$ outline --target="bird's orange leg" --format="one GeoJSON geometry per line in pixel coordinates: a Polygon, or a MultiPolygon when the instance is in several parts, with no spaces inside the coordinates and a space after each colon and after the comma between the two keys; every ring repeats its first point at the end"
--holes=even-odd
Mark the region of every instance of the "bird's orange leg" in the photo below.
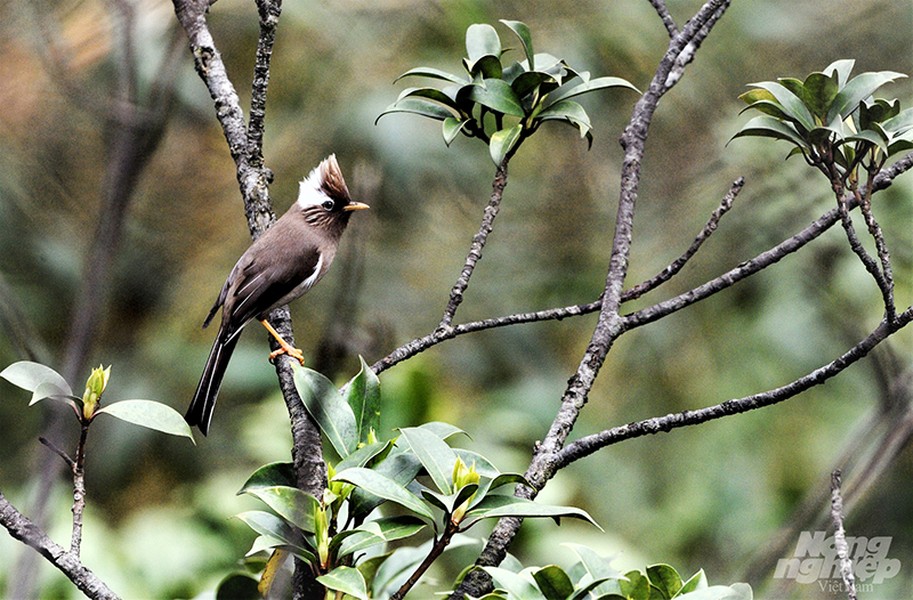
{"type": "Polygon", "coordinates": [[[260,322],[275,339],[280,344],[280,348],[274,351],[269,354],[269,360],[271,361],[281,354],[286,354],[293,358],[297,359],[301,365],[305,364],[304,358],[301,350],[289,345],[274,328],[265,320],[260,320],[260,322]]]}

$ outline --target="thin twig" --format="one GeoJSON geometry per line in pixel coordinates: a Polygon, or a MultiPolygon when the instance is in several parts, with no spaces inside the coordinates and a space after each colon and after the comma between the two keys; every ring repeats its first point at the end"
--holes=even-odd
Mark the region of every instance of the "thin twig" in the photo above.
{"type": "Polygon", "coordinates": [[[841,483],[841,469],[835,469],[831,477],[831,518],[835,529],[834,538],[834,547],[840,563],[840,571],[849,600],[857,600],[857,596],[853,568],[853,563],[848,551],[848,547],[844,525],[843,502],[840,489],[841,483]]]}
{"type": "Polygon", "coordinates": [[[73,518],[70,553],[79,558],[80,553],[83,524],[83,515],[86,505],[85,466],[85,456],[87,436],[89,426],[88,422],[83,421],[81,425],[81,432],[76,451],[76,457],[72,465],[73,481],[73,496],[74,500],[72,508],[73,518]]]}
{"type": "Polygon", "coordinates": [[[664,0],[648,0],[654,8],[665,26],[670,38],[674,38],[678,33],[678,29],[674,21],[671,16],[664,0]]]}
{"type": "Polygon", "coordinates": [[[72,470],[75,464],[74,460],[61,449],[48,439],[42,436],[39,436],[39,442],[48,448],[64,460],[68,467],[68,468],[72,470]]]}
{"type": "Polygon", "coordinates": [[[449,544],[454,535],[458,532],[459,527],[453,524],[449,518],[446,521],[445,529],[433,545],[429,553],[397,591],[390,596],[390,600],[403,600],[408,592],[416,585],[421,577],[439,557],[449,544]]]}
{"type": "MultiPolygon", "coordinates": [[[[862,193],[857,193],[861,212],[868,230],[874,241],[881,266],[881,271],[885,285],[883,292],[886,316],[890,321],[896,316],[896,310],[894,296],[894,281],[890,255],[882,229],[875,217],[872,208],[872,186],[868,185],[862,193]]],[[[870,172],[869,179],[874,176],[870,172]]]]}
{"type": "Polygon", "coordinates": [[[814,386],[822,384],[865,356],[880,343],[913,321],[913,307],[909,307],[892,322],[884,321],[866,337],[833,361],[785,385],[768,391],[737,399],[732,399],[710,407],[641,420],[583,437],[571,443],[551,457],[551,465],[558,470],[603,448],[626,440],[664,432],[762,408],[787,400],[814,386]]]}
{"type": "Polygon", "coordinates": [[[492,184],[492,190],[489,202],[485,209],[479,229],[473,239],[463,267],[459,276],[451,290],[448,303],[446,307],[440,323],[438,329],[445,331],[450,328],[457,309],[462,302],[464,294],[468,286],[475,267],[481,257],[488,236],[493,230],[494,221],[498,214],[504,190],[507,184],[507,176],[508,158],[505,158],[497,168],[492,184]]]}

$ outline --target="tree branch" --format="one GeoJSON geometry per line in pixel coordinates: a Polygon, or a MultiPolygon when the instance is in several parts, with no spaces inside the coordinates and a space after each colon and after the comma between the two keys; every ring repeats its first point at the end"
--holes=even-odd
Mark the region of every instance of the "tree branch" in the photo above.
{"type": "Polygon", "coordinates": [[[664,0],[648,0],[656,11],[665,26],[670,38],[674,38],[678,33],[678,29],[668,10],[668,9],[664,0]]]}
{"type": "Polygon", "coordinates": [[[78,589],[90,598],[102,600],[115,600],[119,597],[90,570],[82,564],[77,556],[69,552],[51,540],[43,530],[18,511],[0,491],[0,523],[13,538],[35,549],[74,583],[78,589]]]}
{"type": "Polygon", "coordinates": [[[844,526],[843,501],[840,490],[841,482],[841,471],[838,469],[832,472],[831,481],[831,518],[835,529],[834,540],[835,549],[840,562],[840,571],[849,600],[857,600],[857,596],[853,571],[853,563],[848,554],[848,546],[844,526]]]}

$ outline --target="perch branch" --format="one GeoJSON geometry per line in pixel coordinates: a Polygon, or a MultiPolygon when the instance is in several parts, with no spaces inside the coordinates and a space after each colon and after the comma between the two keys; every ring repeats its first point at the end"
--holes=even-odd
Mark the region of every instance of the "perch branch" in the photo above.
{"type": "Polygon", "coordinates": [[[831,477],[831,518],[835,529],[834,538],[834,545],[840,565],[840,572],[849,600],[857,600],[857,596],[853,568],[853,562],[849,555],[844,522],[843,500],[841,494],[841,469],[835,469],[831,477]]]}

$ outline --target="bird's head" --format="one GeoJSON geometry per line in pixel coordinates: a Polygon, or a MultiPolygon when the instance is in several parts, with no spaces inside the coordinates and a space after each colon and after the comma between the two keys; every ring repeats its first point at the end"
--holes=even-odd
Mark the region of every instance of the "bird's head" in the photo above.
{"type": "Polygon", "coordinates": [[[320,226],[326,224],[337,223],[345,225],[353,211],[368,209],[368,205],[352,200],[334,153],[322,161],[300,184],[299,196],[296,203],[305,216],[309,223],[320,226]]]}

